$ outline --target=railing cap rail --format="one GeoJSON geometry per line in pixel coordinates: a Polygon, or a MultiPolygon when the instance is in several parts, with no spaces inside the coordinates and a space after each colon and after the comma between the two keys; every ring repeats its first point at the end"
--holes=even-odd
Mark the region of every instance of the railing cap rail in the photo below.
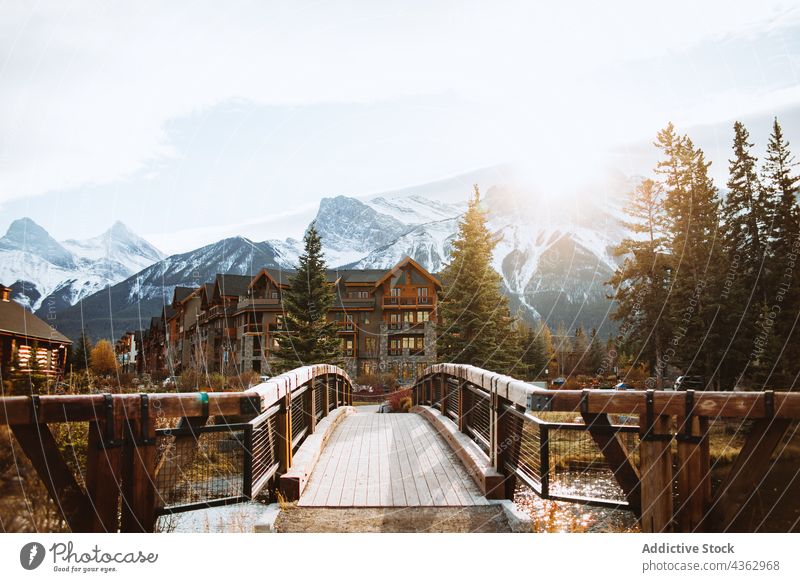
{"type": "MultiPolygon", "coordinates": [[[[521,380],[465,364],[444,363],[433,365],[426,369],[420,379],[424,379],[437,374],[444,374],[467,381],[490,394],[495,394],[515,404],[527,407],[529,396],[539,396],[546,402],[547,410],[570,412],[586,411],[592,413],[642,414],[647,412],[647,398],[649,391],[641,390],[630,390],[622,391],[597,389],[579,390],[552,390],[535,387],[521,380]]],[[[800,392],[782,392],[697,392],[694,396],[693,413],[699,416],[745,418],[760,418],[771,417],[800,419],[800,392]]],[[[686,411],[686,393],[682,391],[661,391],[654,391],[651,411],[656,414],[683,415],[686,411]]]]}

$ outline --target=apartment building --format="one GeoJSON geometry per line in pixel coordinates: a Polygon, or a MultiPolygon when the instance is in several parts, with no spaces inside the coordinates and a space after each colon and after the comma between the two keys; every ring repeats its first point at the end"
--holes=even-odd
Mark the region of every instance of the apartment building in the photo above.
{"type": "MultiPolygon", "coordinates": [[[[253,277],[234,275],[218,275],[213,283],[202,285],[195,289],[176,288],[170,317],[165,310],[158,322],[152,322],[145,341],[145,359],[164,367],[151,370],[163,373],[177,373],[188,368],[230,374],[252,371],[271,376],[277,338],[283,330],[283,294],[288,287],[292,271],[264,268],[253,277]]],[[[441,282],[408,256],[389,270],[330,270],[327,279],[335,288],[335,301],[327,317],[338,324],[346,369],[352,374],[391,372],[403,381],[411,381],[427,366],[436,361],[436,308],[441,282]]]]}

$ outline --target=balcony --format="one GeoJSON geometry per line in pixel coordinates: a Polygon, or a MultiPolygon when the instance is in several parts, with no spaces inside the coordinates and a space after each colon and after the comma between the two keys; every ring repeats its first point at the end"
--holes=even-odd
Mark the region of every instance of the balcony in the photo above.
{"type": "Polygon", "coordinates": [[[391,333],[424,333],[426,326],[429,322],[389,322],[386,326],[387,331],[391,333]]]}
{"type": "Polygon", "coordinates": [[[418,307],[423,306],[427,307],[433,305],[433,297],[402,297],[391,296],[383,298],[383,307],[418,307]]]}
{"type": "Polygon", "coordinates": [[[243,332],[245,335],[262,334],[262,328],[260,324],[254,323],[248,323],[243,326],[244,327],[243,332]]]}
{"type": "Polygon", "coordinates": [[[388,356],[422,357],[426,356],[424,348],[416,349],[418,348],[388,348],[388,356]]]}
{"type": "Polygon", "coordinates": [[[247,298],[237,303],[237,310],[266,308],[273,307],[281,306],[281,300],[277,298],[247,298]]]}
{"type": "Polygon", "coordinates": [[[352,297],[344,296],[340,298],[342,304],[346,305],[351,304],[355,304],[373,306],[375,305],[375,296],[361,297],[352,297]]]}

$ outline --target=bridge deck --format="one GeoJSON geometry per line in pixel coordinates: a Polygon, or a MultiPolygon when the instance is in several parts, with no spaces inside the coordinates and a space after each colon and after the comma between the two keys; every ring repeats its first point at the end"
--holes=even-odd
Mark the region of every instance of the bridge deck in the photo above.
{"type": "Polygon", "coordinates": [[[488,503],[448,445],[425,419],[416,414],[383,414],[360,412],[346,418],[335,430],[323,452],[298,503],[308,507],[401,507],[424,506],[465,506],[484,505],[488,503]]]}

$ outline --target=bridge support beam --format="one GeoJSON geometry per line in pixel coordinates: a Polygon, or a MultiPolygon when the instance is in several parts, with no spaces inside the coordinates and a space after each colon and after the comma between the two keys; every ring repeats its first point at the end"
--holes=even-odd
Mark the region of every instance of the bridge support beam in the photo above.
{"type": "Polygon", "coordinates": [[[671,416],[659,415],[653,418],[651,422],[640,422],[640,482],[641,510],[640,523],[642,532],[668,532],[672,530],[673,508],[672,487],[671,416]]]}
{"type": "Polygon", "coordinates": [[[771,462],[771,454],[781,440],[791,421],[790,419],[767,418],[757,420],[753,425],[745,443],[736,460],[731,467],[725,480],[720,486],[713,502],[711,517],[711,529],[715,531],[726,531],[732,526],[742,507],[753,493],[757,485],[766,473],[771,462]]]}
{"type": "Polygon", "coordinates": [[[615,478],[622,489],[629,504],[638,515],[641,509],[640,479],[639,472],[631,461],[630,454],[618,434],[613,431],[608,414],[583,413],[582,416],[592,438],[602,453],[613,472],[615,478]]]}

